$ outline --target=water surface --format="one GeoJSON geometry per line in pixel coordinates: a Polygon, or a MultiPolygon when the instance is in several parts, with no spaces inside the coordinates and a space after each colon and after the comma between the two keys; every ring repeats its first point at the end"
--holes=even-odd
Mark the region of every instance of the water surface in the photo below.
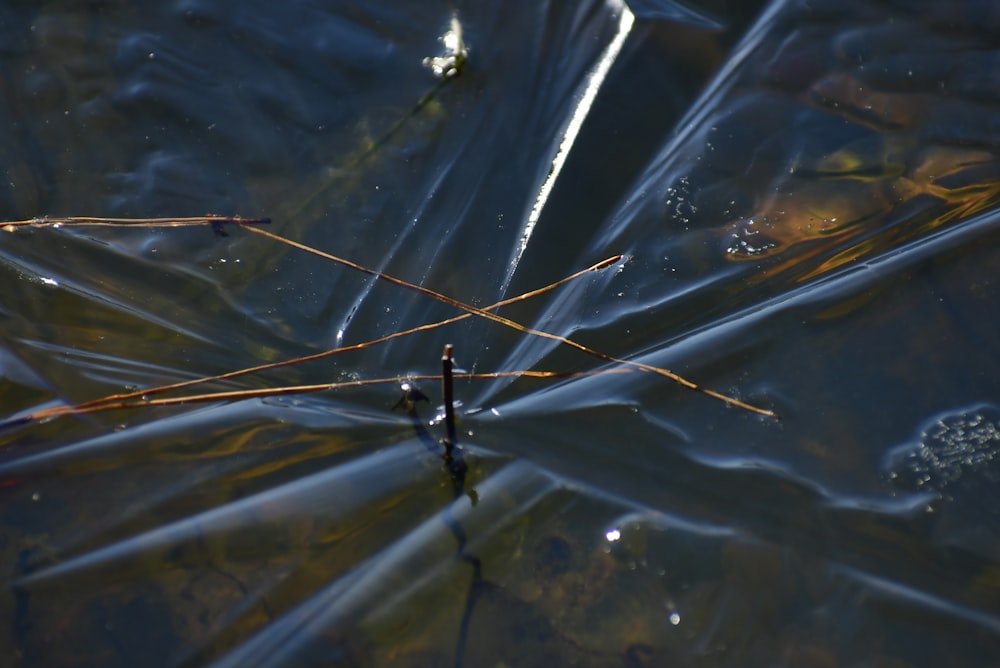
{"type": "MultiPolygon", "coordinates": [[[[778,413],[779,421],[746,412],[647,373],[457,383],[462,472],[441,460],[438,386],[428,381],[410,412],[398,384],[182,407],[136,409],[10,426],[0,434],[1,657],[12,666],[377,665],[536,666],[991,665],[1000,651],[1000,497],[996,265],[998,261],[996,48],[1000,16],[990,2],[775,2],[760,4],[635,2],[633,24],[614,2],[412,3],[186,2],[13,3],[0,11],[2,217],[270,215],[270,230],[481,307],[546,284],[612,255],[626,255],[615,267],[502,311],[509,318],[616,356],[672,369],[701,385],[778,413]],[[456,17],[470,49],[462,74],[443,83],[424,65],[456,17]],[[566,131],[595,79],[599,85],[571,147],[566,131]]],[[[6,416],[313,353],[456,315],[455,308],[239,229],[63,229],[3,231],[0,241],[0,390],[6,416]]],[[[616,366],[480,318],[357,352],[215,384],[210,389],[239,389],[437,373],[443,343],[455,343],[458,365],[471,371],[612,369],[616,366]]]]}

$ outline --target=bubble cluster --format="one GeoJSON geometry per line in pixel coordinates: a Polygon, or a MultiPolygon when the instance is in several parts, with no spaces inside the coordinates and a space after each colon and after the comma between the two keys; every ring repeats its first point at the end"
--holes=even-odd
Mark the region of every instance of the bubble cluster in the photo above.
{"type": "Polygon", "coordinates": [[[898,449],[889,457],[890,478],[906,487],[946,493],[959,486],[1000,483],[1000,412],[990,407],[980,407],[941,417],[923,431],[918,445],[898,449]]]}

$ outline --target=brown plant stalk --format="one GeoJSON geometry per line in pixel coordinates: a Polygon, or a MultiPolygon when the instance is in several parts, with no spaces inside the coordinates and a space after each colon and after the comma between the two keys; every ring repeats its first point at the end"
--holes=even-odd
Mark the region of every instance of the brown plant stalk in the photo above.
{"type": "MultiPolygon", "coordinates": [[[[477,316],[505,325],[523,333],[552,340],[608,362],[627,367],[586,372],[517,371],[479,374],[454,373],[453,378],[476,379],[511,377],[559,378],[641,370],[663,376],[683,386],[733,406],[769,417],[778,417],[774,413],[696,384],[669,370],[604,354],[564,337],[528,327],[491,312],[501,307],[532,298],[553,290],[590,272],[610,267],[623,259],[620,255],[611,257],[548,285],[482,308],[475,307],[442,294],[250,225],[271,223],[269,218],[246,218],[209,215],[203,217],[130,219],[89,217],[39,218],[4,223],[0,229],[13,232],[22,227],[100,226],[127,227],[171,227],[211,225],[218,234],[221,225],[234,225],[396,285],[415,291],[464,311],[462,315],[396,332],[364,342],[295,358],[136,391],[109,395],[76,405],[45,409],[0,423],[0,427],[69,415],[76,415],[143,406],[164,406],[322,391],[382,383],[399,382],[399,378],[381,378],[334,383],[247,390],[237,390],[155,399],[150,396],[205,383],[230,379],[266,370],[319,359],[342,353],[363,349],[398,338],[477,316]]],[[[443,376],[410,377],[415,380],[435,378],[445,380],[443,376]]]]}
{"type": "Polygon", "coordinates": [[[635,361],[616,357],[597,351],[565,337],[525,326],[512,320],[480,308],[459,301],[430,289],[406,281],[311,247],[257,227],[244,227],[244,229],[348,267],[401,287],[414,291],[467,312],[511,328],[522,333],[551,340],[607,362],[628,366],[665,377],[684,387],[723,402],[728,405],[746,410],[766,417],[777,418],[777,414],[770,410],[758,407],[735,398],[699,385],[667,369],[635,361]]]}

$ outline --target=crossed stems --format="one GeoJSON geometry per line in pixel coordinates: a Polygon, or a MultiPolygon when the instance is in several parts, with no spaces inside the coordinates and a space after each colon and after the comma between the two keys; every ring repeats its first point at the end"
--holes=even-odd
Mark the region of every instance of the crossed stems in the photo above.
{"type": "MultiPolygon", "coordinates": [[[[399,382],[398,377],[353,380],[333,383],[238,390],[151,399],[152,396],[205,383],[226,380],[267,370],[316,360],[347,352],[365,349],[401,337],[437,328],[476,316],[504,325],[522,333],[551,340],[617,366],[612,368],[583,372],[560,372],[527,370],[487,373],[452,373],[454,379],[479,379],[511,377],[557,378],[642,371],[662,376],[686,388],[700,393],[734,407],[777,420],[774,412],[701,386],[667,369],[602,353],[562,336],[528,327],[495,313],[499,308],[544,294],[592,272],[608,268],[623,260],[621,255],[613,256],[546,286],[479,308],[431,290],[253,226],[271,222],[266,218],[241,218],[209,215],[205,217],[148,219],[120,219],[87,217],[63,218],[41,218],[5,223],[0,228],[12,232],[21,227],[90,226],[177,227],[210,224],[218,234],[223,225],[231,225],[310,253],[379,279],[424,295],[464,311],[461,315],[403,330],[363,342],[290,359],[136,391],[109,395],[76,405],[48,408],[0,422],[0,428],[69,415],[77,415],[145,406],[165,406],[316,392],[351,387],[399,382]]],[[[444,380],[442,375],[408,376],[409,380],[444,380]]]]}

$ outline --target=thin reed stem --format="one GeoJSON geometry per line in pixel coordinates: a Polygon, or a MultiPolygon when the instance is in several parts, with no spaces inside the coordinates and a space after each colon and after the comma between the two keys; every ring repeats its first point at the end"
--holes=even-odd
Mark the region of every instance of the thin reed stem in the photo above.
{"type": "MultiPolygon", "coordinates": [[[[125,401],[145,396],[150,396],[210,382],[226,380],[264,371],[321,359],[344,353],[366,349],[392,340],[417,333],[428,331],[473,317],[473,313],[465,313],[447,319],[399,331],[370,340],[317,353],[246,368],[216,375],[203,377],[136,391],[105,396],[77,405],[82,408],[103,403],[125,401]]],[[[621,259],[621,255],[611,257],[543,287],[506,299],[483,308],[483,310],[490,311],[542,295],[590,273],[610,267],[621,259]]]]}
{"type": "MultiPolygon", "coordinates": [[[[0,421],[0,429],[30,422],[74,415],[84,415],[123,409],[173,406],[191,404],[241,400],[311,393],[377,385],[424,381],[444,381],[441,375],[427,374],[402,377],[385,377],[318,384],[214,392],[210,393],[150,399],[138,398],[92,402],[70,406],[59,406],[34,412],[28,415],[0,421]]],[[[576,372],[525,370],[479,373],[452,373],[453,380],[477,380],[507,378],[525,378],[546,379],[571,378],[610,374],[633,373],[635,369],[623,368],[613,368],[576,372]]]]}
{"type": "Polygon", "coordinates": [[[597,351],[565,337],[525,326],[507,318],[462,302],[430,289],[361,265],[262,229],[248,226],[244,229],[280,242],[393,284],[419,293],[467,312],[508,327],[522,333],[551,340],[607,362],[629,366],[664,377],[684,387],[723,402],[728,405],[746,410],[763,416],[777,419],[777,414],[770,410],[758,407],[722,393],[701,386],[667,369],[631,360],[623,359],[597,351]]]}
{"type": "Polygon", "coordinates": [[[96,227],[171,228],[210,225],[214,226],[225,225],[247,225],[270,224],[271,218],[246,218],[235,216],[206,215],[197,217],[163,218],[119,218],[97,217],[38,217],[30,219],[6,222],[0,225],[0,229],[10,232],[22,227],[42,228],[47,227],[96,227]]]}

